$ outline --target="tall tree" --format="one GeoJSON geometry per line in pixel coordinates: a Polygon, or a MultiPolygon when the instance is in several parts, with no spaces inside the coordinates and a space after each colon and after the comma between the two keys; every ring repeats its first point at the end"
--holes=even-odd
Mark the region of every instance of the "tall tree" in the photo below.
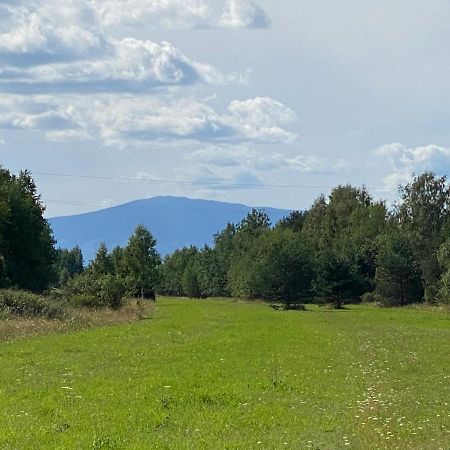
{"type": "Polygon", "coordinates": [[[340,309],[347,300],[355,300],[357,295],[362,291],[361,286],[365,283],[356,266],[351,259],[329,250],[323,252],[319,255],[315,264],[316,268],[316,277],[314,281],[314,289],[315,295],[323,301],[333,303],[336,308],[340,309]]]}
{"type": "Polygon", "coordinates": [[[133,233],[130,237],[127,246],[124,250],[124,262],[127,273],[132,279],[137,292],[142,297],[146,296],[153,297],[154,295],[158,279],[158,267],[161,263],[161,259],[155,247],[156,241],[149,231],[142,225],[138,225],[133,233]]]}
{"type": "Polygon", "coordinates": [[[105,243],[101,241],[97,250],[95,258],[91,262],[89,267],[91,271],[92,271],[94,275],[106,275],[114,273],[114,266],[111,254],[109,253],[105,243]]]}
{"type": "Polygon", "coordinates": [[[379,251],[376,261],[376,292],[390,304],[403,306],[407,304],[421,301],[423,294],[423,290],[420,275],[420,270],[414,255],[414,247],[415,243],[405,230],[397,227],[391,227],[379,239],[379,251]]]}
{"type": "Polygon", "coordinates": [[[190,247],[185,247],[176,251],[172,254],[165,257],[160,268],[160,279],[159,292],[168,295],[182,296],[187,295],[185,291],[185,285],[183,282],[183,276],[187,267],[191,267],[191,270],[194,270],[195,260],[199,250],[194,246],[190,247]]]}
{"type": "Polygon", "coordinates": [[[45,209],[42,203],[35,184],[28,171],[23,171],[17,176],[12,174],[6,169],[0,168],[0,259],[2,260],[3,272],[2,280],[3,286],[16,286],[27,290],[38,291],[45,289],[54,278],[54,271],[53,264],[55,257],[54,242],[48,222],[43,216],[45,209]]]}
{"type": "Polygon", "coordinates": [[[244,219],[237,225],[235,234],[233,237],[233,248],[230,257],[230,262],[227,276],[228,280],[229,290],[233,295],[243,296],[247,296],[248,290],[246,286],[249,266],[248,265],[248,257],[252,249],[256,244],[261,236],[269,231],[270,227],[270,221],[266,212],[261,210],[252,209],[244,219]]]}
{"type": "Polygon", "coordinates": [[[83,264],[83,257],[81,249],[77,246],[70,250],[68,249],[56,249],[56,258],[54,266],[59,286],[62,286],[67,283],[67,281],[77,275],[82,273],[84,269],[83,264]]]}
{"type": "Polygon", "coordinates": [[[283,230],[278,228],[263,234],[242,259],[240,283],[233,286],[236,295],[246,297],[281,301],[289,303],[311,299],[311,285],[314,275],[311,249],[300,235],[289,230],[283,230]]]}
{"type": "Polygon", "coordinates": [[[442,243],[446,240],[448,234],[450,201],[450,189],[447,183],[446,177],[437,177],[431,172],[426,172],[420,176],[416,176],[412,182],[401,188],[401,202],[396,211],[396,219],[413,238],[415,258],[419,266],[425,291],[425,300],[434,301],[438,287],[438,281],[441,275],[441,270],[437,258],[437,252],[442,243]]]}
{"type": "Polygon", "coordinates": [[[288,216],[283,218],[276,224],[276,228],[279,228],[285,230],[290,230],[296,232],[301,232],[305,224],[308,213],[307,211],[300,211],[296,210],[291,212],[288,216]]]}

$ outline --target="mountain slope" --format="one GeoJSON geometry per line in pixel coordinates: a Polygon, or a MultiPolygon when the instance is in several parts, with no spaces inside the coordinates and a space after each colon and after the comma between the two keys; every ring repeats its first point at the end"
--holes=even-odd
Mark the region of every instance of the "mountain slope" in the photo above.
{"type": "MultiPolygon", "coordinates": [[[[81,247],[86,262],[93,258],[100,242],[105,242],[110,249],[117,245],[125,245],[128,238],[138,224],[142,224],[148,228],[157,240],[157,249],[163,255],[173,252],[175,249],[190,245],[202,246],[206,243],[212,244],[213,234],[223,229],[228,222],[236,223],[244,218],[252,208],[246,205],[204,200],[189,199],[182,197],[156,197],[148,199],[139,200],[114,207],[92,212],[70,216],[49,218],[59,248],[71,248],[76,245],[81,247]]],[[[268,214],[273,224],[286,215],[291,211],[272,208],[263,208],[268,214]]]]}

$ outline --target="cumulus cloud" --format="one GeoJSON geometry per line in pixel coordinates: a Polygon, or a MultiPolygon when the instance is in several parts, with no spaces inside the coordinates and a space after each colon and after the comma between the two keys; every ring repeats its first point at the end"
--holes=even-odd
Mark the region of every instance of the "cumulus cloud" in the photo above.
{"type": "Polygon", "coordinates": [[[100,59],[41,65],[19,70],[0,70],[0,85],[4,90],[14,92],[44,92],[66,90],[72,90],[105,91],[130,90],[139,91],[153,89],[162,86],[185,85],[200,83],[224,83],[227,78],[223,76],[211,66],[190,59],[169,43],[165,42],[158,44],[151,41],[143,41],[132,38],[127,38],[120,40],[110,40],[110,52],[100,59]]]}
{"type": "Polygon", "coordinates": [[[258,98],[242,101],[232,101],[225,113],[218,112],[210,106],[193,98],[184,98],[162,103],[160,99],[149,97],[145,98],[127,97],[129,98],[100,100],[96,107],[92,119],[101,131],[101,136],[106,143],[113,144],[119,144],[128,142],[143,143],[160,138],[171,139],[188,139],[202,141],[249,141],[273,143],[280,142],[289,142],[295,139],[296,135],[282,127],[295,120],[295,114],[288,108],[279,102],[269,98],[258,98]]]}
{"type": "Polygon", "coordinates": [[[387,175],[383,180],[386,187],[394,187],[409,182],[413,173],[419,174],[425,171],[432,171],[438,175],[448,175],[450,168],[450,148],[434,145],[427,145],[410,148],[400,143],[392,143],[381,146],[375,150],[375,154],[383,158],[387,159],[391,167],[392,172],[387,175]]]}
{"type": "Polygon", "coordinates": [[[254,2],[249,0],[228,0],[222,14],[218,14],[216,10],[206,0],[94,0],[93,4],[104,25],[115,25],[119,24],[126,25],[162,25],[168,28],[207,28],[219,26],[237,28],[263,28],[270,25],[270,19],[262,8],[254,2]]]}
{"type": "Polygon", "coordinates": [[[44,132],[47,139],[58,141],[77,139],[85,140],[89,138],[88,127],[86,122],[81,113],[73,105],[62,103],[58,104],[52,101],[48,98],[43,98],[31,99],[19,96],[3,96],[0,101],[0,129],[21,130],[39,130],[44,132]]]}
{"type": "Polygon", "coordinates": [[[278,152],[272,153],[256,150],[245,145],[231,146],[225,146],[210,146],[194,151],[186,156],[186,160],[211,168],[231,169],[237,167],[260,172],[273,171],[287,171],[300,173],[329,174],[341,172],[348,170],[348,164],[343,159],[335,160],[327,159],[312,155],[307,155],[301,154],[291,157],[278,152]]]}
{"type": "Polygon", "coordinates": [[[230,120],[234,123],[235,127],[240,127],[242,133],[246,135],[250,138],[260,138],[264,135],[264,140],[270,142],[290,142],[296,138],[295,134],[287,131],[280,126],[293,122],[296,118],[295,113],[290,109],[281,103],[268,97],[258,97],[242,101],[236,100],[232,101],[228,108],[230,115],[230,120]]]}
{"type": "Polygon", "coordinates": [[[252,1],[248,0],[229,0],[225,10],[220,20],[220,24],[225,27],[236,28],[264,28],[270,26],[270,19],[263,9],[258,5],[252,1]]]}
{"type": "Polygon", "coordinates": [[[246,75],[222,75],[209,64],[199,62],[188,57],[168,42],[159,43],[134,37],[114,37],[114,27],[108,28],[108,24],[123,25],[130,21],[145,24],[146,19],[161,22],[167,21],[205,23],[212,17],[211,8],[201,0],[127,0],[123,1],[83,0],[66,0],[63,8],[54,0],[19,0],[15,3],[0,5],[0,86],[3,91],[23,93],[40,93],[65,90],[101,91],[133,90],[138,91],[162,86],[187,85],[198,83],[219,84],[244,81],[246,75]]]}
{"type": "Polygon", "coordinates": [[[274,153],[266,151],[261,151],[247,145],[221,144],[219,145],[208,145],[198,149],[186,155],[182,167],[176,168],[175,172],[180,180],[187,179],[201,186],[201,189],[207,189],[213,191],[238,190],[244,188],[257,188],[265,184],[270,184],[270,179],[279,179],[280,174],[316,174],[327,175],[349,170],[346,162],[342,160],[334,161],[310,155],[301,154],[292,157],[278,153],[274,153]]]}
{"type": "Polygon", "coordinates": [[[295,113],[285,105],[269,97],[259,97],[243,100],[232,100],[224,111],[210,106],[206,100],[196,100],[194,88],[189,90],[188,98],[181,87],[204,85],[218,85],[243,82],[243,78],[235,74],[223,75],[210,65],[192,59],[168,42],[155,42],[135,37],[116,37],[115,29],[127,30],[126,25],[153,23],[169,27],[226,26],[259,27],[269,23],[262,9],[250,1],[228,1],[225,13],[203,0],[66,0],[63,6],[55,0],[19,0],[0,2],[0,90],[4,93],[0,103],[0,129],[41,130],[50,141],[93,139],[107,145],[127,146],[145,145],[154,140],[187,140],[203,142],[249,142],[282,143],[292,142],[297,136],[288,126],[297,119],[295,113]]]}
{"type": "Polygon", "coordinates": [[[214,15],[212,8],[202,0],[94,0],[93,4],[102,22],[106,25],[138,25],[159,24],[169,28],[188,28],[209,27],[213,23],[214,15]]]}
{"type": "Polygon", "coordinates": [[[76,2],[68,0],[64,5],[64,9],[51,2],[34,4],[20,1],[14,6],[3,5],[0,17],[0,61],[12,65],[24,66],[71,60],[76,60],[98,56],[107,51],[108,43],[106,37],[96,22],[95,13],[89,4],[82,0],[76,2]]]}
{"type": "Polygon", "coordinates": [[[116,145],[122,147],[129,145],[141,146],[157,140],[185,140],[211,142],[262,142],[271,143],[291,141],[295,135],[282,127],[295,118],[295,114],[285,106],[274,100],[266,98],[262,103],[258,98],[244,101],[232,102],[225,112],[217,111],[207,104],[190,97],[178,99],[147,95],[134,95],[120,96],[107,94],[89,96],[36,96],[25,99],[20,96],[5,96],[0,105],[0,127],[21,129],[66,130],[63,132],[46,134],[48,138],[58,140],[90,136],[99,140],[106,145],[116,145]]]}

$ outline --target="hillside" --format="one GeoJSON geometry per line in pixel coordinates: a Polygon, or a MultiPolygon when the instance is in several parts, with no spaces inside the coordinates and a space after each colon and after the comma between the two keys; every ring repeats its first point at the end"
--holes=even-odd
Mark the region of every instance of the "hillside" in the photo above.
{"type": "MultiPolygon", "coordinates": [[[[81,248],[86,262],[93,258],[100,242],[104,241],[109,248],[126,244],[128,238],[138,224],[142,224],[148,228],[156,238],[158,250],[163,256],[183,246],[194,245],[201,246],[212,241],[213,234],[223,229],[227,222],[238,222],[250,211],[252,207],[240,204],[166,196],[139,200],[114,207],[77,215],[51,218],[49,220],[59,247],[71,248],[77,245],[81,248]]],[[[262,207],[267,211],[273,224],[290,212],[288,210],[262,207]]]]}

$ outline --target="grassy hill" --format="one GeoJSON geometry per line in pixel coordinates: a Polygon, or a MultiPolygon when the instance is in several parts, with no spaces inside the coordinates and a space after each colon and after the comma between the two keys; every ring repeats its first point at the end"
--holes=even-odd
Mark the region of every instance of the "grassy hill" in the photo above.
{"type": "Polygon", "coordinates": [[[0,448],[41,449],[158,449],[448,449],[450,440],[450,314],[440,311],[409,309],[378,309],[367,306],[353,306],[339,312],[311,306],[304,312],[277,312],[260,303],[238,303],[227,300],[204,300],[162,299],[151,318],[133,324],[85,330],[68,334],[57,334],[0,343],[0,448]]]}

